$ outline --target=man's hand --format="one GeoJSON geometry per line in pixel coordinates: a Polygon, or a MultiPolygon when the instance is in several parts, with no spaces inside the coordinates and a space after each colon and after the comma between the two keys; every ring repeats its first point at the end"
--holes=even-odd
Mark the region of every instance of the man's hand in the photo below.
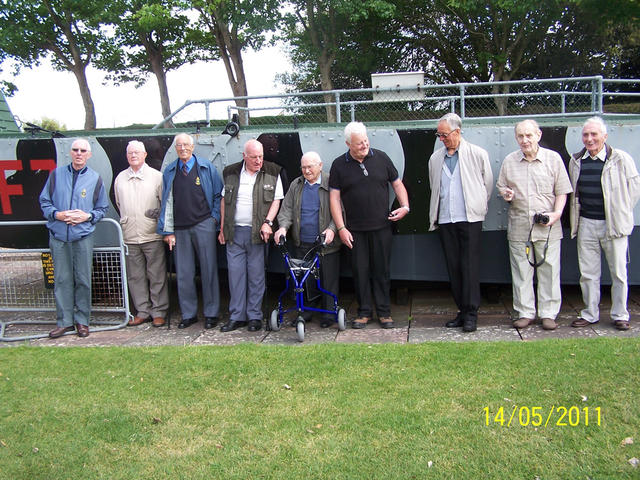
{"type": "Polygon", "coordinates": [[[260,236],[264,242],[265,243],[267,243],[273,233],[272,228],[267,223],[263,223],[260,230],[260,236]]]}
{"type": "Polygon", "coordinates": [[[70,225],[77,225],[84,222],[91,220],[91,214],[78,209],[74,209],[72,210],[58,211],[55,215],[56,219],[64,222],[70,225]]]}
{"type": "Polygon", "coordinates": [[[280,242],[280,238],[284,236],[285,238],[286,236],[287,231],[284,227],[280,227],[274,234],[274,242],[277,244],[281,243],[280,242]]]}
{"type": "Polygon", "coordinates": [[[218,240],[221,245],[224,245],[225,243],[225,239],[224,234],[222,228],[218,236],[218,240]]]}
{"type": "Polygon", "coordinates": [[[339,236],[343,244],[345,244],[348,248],[352,249],[353,247],[353,242],[354,240],[352,234],[345,228],[344,228],[339,231],[339,236]]]}
{"type": "Polygon", "coordinates": [[[394,210],[389,214],[388,219],[392,221],[398,221],[408,214],[408,210],[403,207],[397,208],[399,209],[394,210]]]}
{"type": "Polygon", "coordinates": [[[176,239],[175,235],[171,234],[169,235],[165,235],[164,237],[164,241],[168,244],[170,251],[172,250],[176,243],[176,239]]]}
{"type": "Polygon", "coordinates": [[[510,202],[513,200],[514,196],[515,195],[513,190],[509,187],[505,187],[500,193],[501,193],[501,195],[505,201],[510,202]]]}
{"type": "Polygon", "coordinates": [[[562,214],[562,212],[544,212],[549,218],[549,222],[543,225],[547,226],[551,226],[561,218],[562,214]]]}
{"type": "Polygon", "coordinates": [[[325,241],[323,242],[327,245],[332,243],[334,239],[335,235],[333,231],[333,230],[329,229],[329,228],[322,232],[322,233],[325,237],[325,241]]]}

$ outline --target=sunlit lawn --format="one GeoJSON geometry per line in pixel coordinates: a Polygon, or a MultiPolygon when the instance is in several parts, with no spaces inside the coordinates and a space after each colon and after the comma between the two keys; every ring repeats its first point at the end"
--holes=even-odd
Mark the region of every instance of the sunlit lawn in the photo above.
{"type": "Polygon", "coordinates": [[[532,479],[640,478],[640,467],[634,468],[628,459],[640,457],[640,339],[561,340],[510,343],[428,343],[416,345],[340,345],[200,347],[110,348],[49,348],[25,347],[0,349],[0,479],[101,479],[180,478],[191,479],[306,478],[310,479],[387,478],[521,478],[532,479]],[[630,436],[636,443],[621,445],[630,436]]]}

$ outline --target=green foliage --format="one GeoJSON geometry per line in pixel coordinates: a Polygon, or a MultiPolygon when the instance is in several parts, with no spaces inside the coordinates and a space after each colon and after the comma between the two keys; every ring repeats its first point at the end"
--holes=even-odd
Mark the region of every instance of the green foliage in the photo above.
{"type": "Polygon", "coordinates": [[[0,416],[3,420],[0,436],[0,478],[59,479],[145,478],[234,479],[259,478],[367,479],[454,478],[638,478],[628,459],[640,456],[638,443],[622,446],[623,439],[636,436],[640,425],[639,387],[637,382],[639,338],[601,338],[523,342],[428,343],[416,345],[306,345],[297,347],[252,345],[230,347],[78,348],[0,348],[0,416]],[[546,427],[521,424],[519,416],[507,427],[514,406],[549,414],[552,407],[579,408],[582,415],[576,425],[558,425],[559,414],[554,414],[546,427]],[[502,406],[506,414],[503,425],[494,415],[502,406]],[[590,423],[585,426],[584,407],[589,407],[590,423]],[[595,408],[601,412],[599,425],[595,408]]]}
{"type": "Polygon", "coordinates": [[[55,119],[44,116],[39,120],[32,120],[30,123],[37,125],[41,127],[46,130],[55,132],[58,131],[66,131],[67,129],[66,125],[55,119]]]}

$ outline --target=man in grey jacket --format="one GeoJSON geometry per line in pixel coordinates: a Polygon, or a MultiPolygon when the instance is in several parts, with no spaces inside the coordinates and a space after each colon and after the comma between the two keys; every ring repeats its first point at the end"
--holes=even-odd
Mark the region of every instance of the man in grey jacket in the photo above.
{"type": "Polygon", "coordinates": [[[456,318],[446,323],[448,328],[462,327],[465,332],[475,331],[477,327],[477,313],[480,302],[479,265],[482,224],[488,209],[488,202],[493,186],[493,176],[487,151],[466,141],[461,136],[461,118],[452,112],[443,116],[438,122],[436,135],[445,146],[434,152],[430,158],[428,166],[431,191],[430,206],[430,231],[439,227],[454,299],[458,309],[456,318]]]}
{"type": "MultiPolygon", "coordinates": [[[[279,243],[281,237],[290,232],[292,241],[295,247],[294,256],[301,259],[313,246],[317,237],[324,234],[326,246],[321,250],[321,283],[323,288],[337,296],[339,281],[339,259],[340,239],[335,235],[336,229],[331,216],[329,198],[329,175],[322,172],[323,163],[318,153],[310,151],[301,157],[302,176],[293,181],[283,201],[278,217],[279,228],[274,235],[274,242],[279,243]]],[[[327,295],[323,295],[317,290],[315,277],[307,281],[306,291],[309,297],[318,299],[323,296],[323,309],[334,310],[333,298],[327,295]]],[[[333,315],[323,314],[320,326],[325,329],[333,323],[333,315]]],[[[310,320],[312,312],[306,311],[303,315],[306,322],[310,320]]],[[[319,302],[315,301],[312,306],[319,302]]]]}
{"type": "Polygon", "coordinates": [[[610,147],[607,143],[607,127],[600,117],[592,117],[585,122],[582,131],[582,140],[585,148],[572,156],[569,165],[569,174],[574,192],[570,199],[571,238],[577,236],[577,245],[580,274],[580,283],[585,308],[580,312],[580,317],[572,322],[573,327],[589,326],[599,321],[601,261],[601,251],[604,251],[612,279],[611,296],[612,302],[610,316],[616,328],[627,331],[630,327],[627,306],[628,287],[627,280],[628,237],[634,228],[633,209],[640,195],[640,178],[633,159],[626,152],[610,147]]]}

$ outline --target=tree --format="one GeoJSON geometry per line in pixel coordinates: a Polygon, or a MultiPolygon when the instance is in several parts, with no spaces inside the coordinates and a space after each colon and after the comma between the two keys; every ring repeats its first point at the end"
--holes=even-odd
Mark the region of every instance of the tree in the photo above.
{"type": "MultiPolygon", "coordinates": [[[[143,85],[147,80],[149,73],[155,75],[158,85],[162,117],[166,118],[171,112],[166,73],[200,58],[193,43],[190,21],[184,10],[180,9],[181,3],[177,0],[120,0],[122,15],[114,24],[115,34],[114,42],[117,48],[106,51],[96,59],[95,64],[108,72],[107,79],[112,81],[117,85],[123,82],[135,82],[137,86],[143,85]]],[[[164,127],[173,127],[173,122],[167,121],[164,127]]]]}
{"type": "MultiPolygon", "coordinates": [[[[217,53],[224,63],[231,89],[235,97],[248,96],[247,86],[242,57],[242,51],[248,48],[259,50],[267,42],[266,34],[275,29],[280,17],[279,10],[280,2],[276,0],[191,0],[189,4],[199,12],[199,24],[209,35],[203,34],[200,39],[200,44],[217,53]]],[[[248,111],[240,110],[239,118],[241,125],[246,125],[248,121],[248,111]]],[[[236,100],[236,106],[246,108],[249,103],[245,100],[236,100]]]]}
{"type": "MultiPolygon", "coordinates": [[[[285,15],[283,25],[284,38],[290,43],[290,57],[297,73],[281,76],[282,80],[299,88],[308,90],[315,85],[324,91],[336,89],[336,82],[340,83],[339,88],[361,86],[368,81],[371,70],[381,70],[373,67],[380,64],[379,59],[390,64],[397,57],[385,47],[390,41],[381,25],[393,16],[395,9],[393,3],[382,0],[291,0],[292,11],[285,15]]],[[[327,122],[336,122],[335,106],[326,106],[327,122]]],[[[330,95],[324,95],[325,103],[333,102],[334,98],[330,95]]]]}
{"type": "Polygon", "coordinates": [[[31,123],[40,127],[46,130],[55,132],[66,131],[67,129],[66,124],[62,123],[55,119],[48,117],[44,116],[39,120],[33,120],[31,123]]]}
{"type": "Polygon", "coordinates": [[[85,129],[95,129],[96,125],[95,109],[86,76],[86,68],[96,53],[112,48],[106,37],[103,26],[112,2],[105,0],[82,1],[74,0],[0,0],[0,50],[24,66],[30,67],[38,64],[43,58],[51,56],[54,68],[72,72],[77,80],[85,110],[85,129]]]}

